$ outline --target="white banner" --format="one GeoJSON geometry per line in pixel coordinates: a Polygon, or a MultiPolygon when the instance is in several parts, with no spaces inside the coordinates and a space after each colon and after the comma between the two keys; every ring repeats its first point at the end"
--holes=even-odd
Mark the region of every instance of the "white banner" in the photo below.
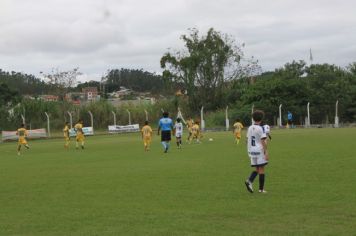
{"type": "MultiPolygon", "coordinates": [[[[42,138],[46,138],[47,136],[46,129],[36,129],[34,130],[28,130],[28,134],[27,138],[31,139],[42,138]]],[[[18,136],[16,134],[17,131],[2,131],[2,141],[17,140],[18,140],[18,136]]]]}
{"type": "Polygon", "coordinates": [[[139,124],[135,124],[131,125],[122,126],[116,125],[116,126],[114,125],[108,126],[108,129],[109,133],[117,133],[134,132],[138,132],[140,131],[139,126],[139,124]]]}
{"type": "MultiPolygon", "coordinates": [[[[83,127],[82,130],[85,136],[92,135],[94,135],[93,127],[83,127]]],[[[69,133],[70,137],[75,137],[76,135],[75,129],[73,128],[69,130],[69,133]]]]}

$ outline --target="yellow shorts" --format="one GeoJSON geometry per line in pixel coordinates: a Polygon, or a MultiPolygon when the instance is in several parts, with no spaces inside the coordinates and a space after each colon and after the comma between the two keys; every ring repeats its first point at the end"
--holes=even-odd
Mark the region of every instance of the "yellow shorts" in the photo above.
{"type": "Polygon", "coordinates": [[[70,141],[70,137],[68,136],[64,136],[64,140],[66,141],[70,141]]]}
{"type": "Polygon", "coordinates": [[[235,132],[235,137],[239,139],[241,138],[241,134],[242,133],[238,132],[236,134],[235,132]]]}
{"type": "Polygon", "coordinates": [[[144,142],[144,146],[147,146],[151,144],[151,137],[144,137],[143,142],[144,142]]]}
{"type": "Polygon", "coordinates": [[[82,134],[77,134],[76,139],[77,142],[83,142],[85,139],[84,135],[82,134]]]}
{"type": "Polygon", "coordinates": [[[23,137],[19,137],[18,144],[21,145],[26,145],[27,144],[27,140],[23,137]]]}

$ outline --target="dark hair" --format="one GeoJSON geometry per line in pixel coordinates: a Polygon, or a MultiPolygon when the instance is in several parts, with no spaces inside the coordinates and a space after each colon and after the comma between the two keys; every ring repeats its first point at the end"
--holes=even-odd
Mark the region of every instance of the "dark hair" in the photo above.
{"type": "Polygon", "coordinates": [[[23,123],[22,122],[21,127],[25,127],[25,124],[23,123]]]}
{"type": "Polygon", "coordinates": [[[148,121],[146,120],[144,124],[147,125],[148,125],[148,121]]]}
{"type": "Polygon", "coordinates": [[[261,122],[264,117],[264,112],[261,110],[255,110],[252,115],[253,120],[256,122],[261,122]]]}
{"type": "Polygon", "coordinates": [[[169,114],[169,113],[165,111],[164,113],[163,111],[163,116],[164,118],[168,118],[169,114]]]}
{"type": "Polygon", "coordinates": [[[240,122],[242,121],[238,118],[234,121],[239,122],[240,122]]]}
{"type": "Polygon", "coordinates": [[[177,118],[177,120],[176,120],[178,123],[181,122],[181,118],[177,118]]]}
{"type": "Polygon", "coordinates": [[[66,125],[70,124],[68,123],[70,122],[65,122],[66,125]]]}

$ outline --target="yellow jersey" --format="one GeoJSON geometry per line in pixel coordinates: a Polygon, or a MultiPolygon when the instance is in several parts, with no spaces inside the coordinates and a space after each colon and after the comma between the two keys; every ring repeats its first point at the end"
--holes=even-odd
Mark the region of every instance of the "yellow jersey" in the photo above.
{"type": "Polygon", "coordinates": [[[187,127],[190,133],[192,130],[192,126],[193,128],[194,123],[192,119],[189,119],[187,122],[187,127]]]}
{"type": "Polygon", "coordinates": [[[63,134],[65,138],[68,138],[69,136],[69,128],[66,124],[63,130],[63,134]]]}
{"type": "Polygon", "coordinates": [[[20,137],[24,137],[28,136],[28,131],[24,128],[20,128],[18,129],[16,134],[20,137]]]}
{"type": "Polygon", "coordinates": [[[76,141],[79,142],[84,142],[85,137],[84,136],[83,129],[82,131],[83,125],[81,123],[77,123],[75,126],[76,134],[76,141]]]}
{"type": "Polygon", "coordinates": [[[82,127],[83,129],[83,125],[81,123],[77,123],[75,126],[75,128],[77,135],[79,134],[83,134],[82,127]]]}
{"type": "Polygon", "coordinates": [[[198,124],[194,124],[192,127],[192,133],[194,134],[198,134],[200,130],[200,128],[198,124]]]}
{"type": "Polygon", "coordinates": [[[28,135],[28,131],[24,128],[19,128],[16,133],[18,136],[18,140],[19,144],[23,144],[26,145],[27,143],[26,139],[25,139],[28,135]]]}
{"type": "Polygon", "coordinates": [[[153,133],[152,129],[149,125],[145,125],[141,130],[141,132],[144,138],[150,138],[152,137],[152,133],[153,133]]]}
{"type": "Polygon", "coordinates": [[[243,128],[243,127],[242,123],[238,122],[236,122],[236,124],[235,122],[233,126],[234,128],[234,133],[237,134],[235,133],[240,133],[243,128]]]}

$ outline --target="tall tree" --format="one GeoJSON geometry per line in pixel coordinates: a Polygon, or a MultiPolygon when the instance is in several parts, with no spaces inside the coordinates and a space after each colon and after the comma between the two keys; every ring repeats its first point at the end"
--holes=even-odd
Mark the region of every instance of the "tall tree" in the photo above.
{"type": "Polygon", "coordinates": [[[255,59],[246,59],[242,50],[244,45],[238,45],[230,36],[221,33],[210,28],[205,36],[200,36],[198,29],[191,29],[189,35],[184,35],[180,38],[184,41],[185,46],[185,50],[165,53],[161,59],[161,67],[164,69],[163,76],[183,84],[189,98],[189,104],[192,109],[196,109],[202,105],[211,109],[221,107],[226,105],[224,93],[227,85],[227,81],[235,80],[244,77],[253,75],[261,71],[255,59]]]}
{"type": "Polygon", "coordinates": [[[63,99],[65,95],[71,88],[75,86],[77,81],[77,77],[81,75],[82,74],[79,70],[79,68],[75,68],[71,70],[65,71],[61,71],[57,68],[58,69],[52,69],[52,72],[48,74],[44,74],[44,76],[48,81],[50,84],[54,85],[57,89],[56,93],[63,99]]]}

